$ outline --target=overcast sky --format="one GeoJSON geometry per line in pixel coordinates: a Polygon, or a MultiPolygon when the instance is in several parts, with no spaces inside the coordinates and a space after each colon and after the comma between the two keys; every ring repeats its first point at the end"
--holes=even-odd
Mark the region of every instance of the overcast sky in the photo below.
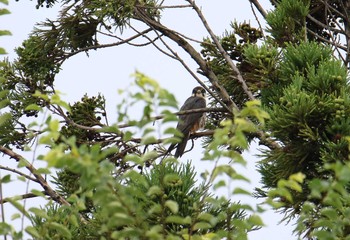
{"type": "MultiPolygon", "coordinates": [[[[71,103],[78,100],[86,93],[90,96],[102,93],[106,98],[111,123],[115,121],[113,113],[120,98],[117,94],[117,90],[126,88],[133,80],[130,75],[137,70],[157,80],[161,85],[174,93],[181,105],[189,95],[193,87],[198,85],[178,62],[165,56],[153,47],[136,48],[129,46],[123,46],[89,52],[89,58],[84,53],[73,57],[63,64],[62,69],[55,82],[57,89],[66,95],[62,97],[71,103]]],[[[11,15],[1,16],[0,29],[6,29],[12,31],[12,36],[0,38],[0,46],[7,50],[9,59],[16,58],[13,49],[19,46],[32,30],[35,23],[50,18],[55,18],[57,14],[57,9],[49,9],[43,8],[39,10],[35,9],[36,1],[20,0],[19,2],[11,1],[7,8],[11,11],[11,15]]],[[[233,20],[242,21],[250,21],[255,27],[257,25],[248,0],[198,0],[197,4],[201,6],[209,24],[217,35],[221,35],[233,20]]],[[[164,14],[162,21],[167,25],[191,37],[200,40],[207,35],[202,25],[193,11],[181,9],[182,10],[170,10],[164,14]]],[[[271,210],[262,215],[263,219],[267,226],[260,230],[249,234],[249,240],[297,239],[292,234],[293,226],[277,225],[283,216],[271,210]]],[[[254,155],[258,153],[255,145],[250,152],[245,154],[248,164],[246,169],[239,168],[245,176],[249,177],[252,181],[250,185],[243,185],[248,189],[252,190],[259,185],[260,175],[254,170],[257,159],[254,155]]],[[[16,194],[23,194],[24,188],[13,189],[13,187],[5,189],[4,196],[12,196],[16,194]]],[[[196,148],[194,152],[185,155],[185,159],[190,159],[200,151],[200,141],[196,141],[196,148]]],[[[252,203],[253,199],[248,199],[237,196],[234,200],[248,201],[252,203]]],[[[173,0],[167,2],[184,4],[186,1],[173,0]]],[[[268,0],[260,0],[262,5],[268,7],[268,0]]],[[[185,59],[189,60],[185,53],[179,52],[185,59]]],[[[200,169],[201,164],[195,162],[194,165],[200,169]]],[[[31,204],[35,205],[35,200],[28,200],[31,204]]],[[[196,65],[192,63],[191,66],[195,69],[196,65]]],[[[232,183],[237,185],[242,183],[232,183]]],[[[256,203],[262,200],[257,200],[256,203]]]]}

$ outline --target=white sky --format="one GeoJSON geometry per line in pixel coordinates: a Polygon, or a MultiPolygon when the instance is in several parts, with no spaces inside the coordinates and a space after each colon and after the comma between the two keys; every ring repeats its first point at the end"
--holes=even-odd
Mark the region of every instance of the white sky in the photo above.
{"type": "MultiPolygon", "coordinates": [[[[193,87],[198,85],[179,63],[160,53],[153,47],[137,48],[129,46],[123,46],[89,52],[90,58],[83,53],[68,60],[64,65],[55,82],[57,90],[65,94],[63,98],[71,103],[78,100],[86,93],[91,96],[101,93],[106,97],[110,123],[115,121],[113,113],[119,100],[117,93],[117,89],[123,89],[133,81],[131,74],[137,70],[155,79],[164,87],[174,93],[180,105],[189,96],[193,87]]],[[[9,54],[10,59],[16,58],[13,49],[21,44],[31,31],[35,23],[50,18],[55,18],[57,10],[43,8],[39,10],[35,9],[36,1],[21,0],[18,2],[12,1],[7,8],[11,11],[10,15],[0,17],[0,29],[6,29],[12,31],[12,36],[0,38],[0,46],[5,48],[9,54]]],[[[201,6],[209,24],[217,35],[221,35],[233,20],[241,21],[246,20],[257,26],[255,19],[251,11],[249,0],[198,0],[197,4],[201,6]]],[[[162,22],[178,31],[199,40],[208,35],[194,12],[182,9],[183,10],[170,10],[162,17],[162,22]]],[[[270,210],[261,215],[267,227],[249,234],[249,240],[297,239],[292,234],[293,226],[277,225],[283,216],[270,210]]],[[[256,146],[252,146],[250,154],[245,154],[248,164],[246,168],[236,168],[252,180],[250,185],[244,184],[245,188],[250,190],[259,185],[260,175],[254,170],[257,159],[253,154],[257,154],[256,146]]],[[[11,196],[24,193],[26,188],[20,187],[14,189],[11,183],[11,187],[5,188],[4,196],[11,196]]],[[[196,141],[196,147],[194,151],[186,155],[183,159],[196,159],[195,155],[200,152],[200,141],[196,141]]],[[[259,201],[236,196],[235,200],[241,200],[248,203],[258,203],[259,201]]],[[[200,173],[201,166],[206,165],[206,162],[193,162],[200,173]]],[[[262,6],[269,6],[268,0],[260,0],[262,6]]],[[[177,52],[187,60],[192,61],[182,51],[177,52]]],[[[174,0],[167,2],[185,4],[186,1],[174,0]]],[[[28,200],[28,205],[37,204],[35,200],[28,200]]],[[[198,67],[192,62],[191,66],[194,70],[198,67]]],[[[237,186],[242,184],[234,182],[231,187],[237,186]]],[[[0,158],[0,161],[11,161],[6,158],[0,158]]],[[[14,224],[20,224],[19,220],[14,224]]],[[[262,25],[264,23],[261,17],[262,25]]]]}

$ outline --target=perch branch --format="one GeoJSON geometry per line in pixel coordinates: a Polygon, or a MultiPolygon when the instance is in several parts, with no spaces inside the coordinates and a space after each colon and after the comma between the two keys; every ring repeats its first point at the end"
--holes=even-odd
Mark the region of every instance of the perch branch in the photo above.
{"type": "MultiPolygon", "coordinates": [[[[38,197],[38,195],[32,193],[28,193],[26,194],[20,195],[8,198],[0,199],[0,204],[1,204],[13,201],[22,200],[31,198],[38,197]]],[[[46,192],[42,191],[43,194],[46,194],[44,193],[46,192]]]]}

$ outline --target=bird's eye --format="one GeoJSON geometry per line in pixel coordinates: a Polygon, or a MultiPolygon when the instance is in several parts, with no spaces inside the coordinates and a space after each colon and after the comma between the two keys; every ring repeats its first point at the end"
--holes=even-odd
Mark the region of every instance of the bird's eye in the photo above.
{"type": "Polygon", "coordinates": [[[201,92],[204,96],[206,93],[207,92],[203,89],[202,88],[201,92]]]}

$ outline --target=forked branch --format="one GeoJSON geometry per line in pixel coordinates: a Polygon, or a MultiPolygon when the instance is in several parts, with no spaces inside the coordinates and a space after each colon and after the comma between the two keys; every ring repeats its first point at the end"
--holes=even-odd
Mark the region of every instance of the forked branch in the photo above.
{"type": "Polygon", "coordinates": [[[25,165],[25,166],[33,175],[38,182],[42,187],[47,195],[51,198],[58,203],[62,205],[66,205],[70,206],[70,203],[66,201],[67,200],[60,195],[56,192],[56,191],[52,189],[48,183],[42,175],[38,173],[37,169],[24,158],[20,155],[7,148],[3,146],[0,146],[0,152],[1,152],[18,162],[22,161],[25,165]]]}

